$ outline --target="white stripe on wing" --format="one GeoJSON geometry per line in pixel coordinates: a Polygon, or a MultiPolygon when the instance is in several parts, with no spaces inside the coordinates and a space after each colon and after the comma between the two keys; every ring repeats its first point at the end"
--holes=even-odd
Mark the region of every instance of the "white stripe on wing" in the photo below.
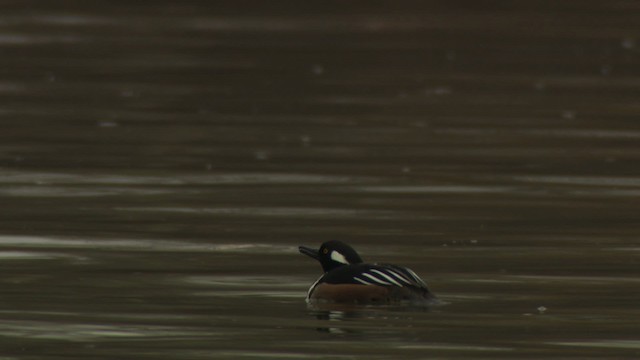
{"type": "Polygon", "coordinates": [[[405,268],[412,276],[418,283],[426,288],[427,286],[427,284],[414,272],[410,269],[409,268],[405,268]]]}
{"type": "Polygon", "coordinates": [[[356,281],[357,281],[365,285],[375,285],[371,283],[360,278],[356,277],[352,278],[356,281]]]}
{"type": "Polygon", "coordinates": [[[398,279],[399,280],[409,285],[415,285],[415,282],[408,279],[403,275],[393,270],[385,268],[384,270],[391,275],[392,275],[398,279]]]}
{"type": "Polygon", "coordinates": [[[392,285],[392,284],[376,277],[373,275],[369,273],[362,273],[362,275],[381,285],[388,285],[386,286],[392,285]]]}
{"type": "MultiPolygon", "coordinates": [[[[371,272],[375,272],[375,273],[380,275],[386,279],[387,280],[398,286],[402,287],[403,285],[399,283],[391,277],[383,272],[376,269],[371,269],[371,272]]],[[[385,268],[384,270],[386,270],[385,268]]]]}

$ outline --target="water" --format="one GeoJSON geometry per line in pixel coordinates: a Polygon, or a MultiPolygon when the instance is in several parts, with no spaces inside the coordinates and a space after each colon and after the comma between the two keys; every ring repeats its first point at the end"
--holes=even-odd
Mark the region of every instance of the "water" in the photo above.
{"type": "Polygon", "coordinates": [[[640,135],[638,97],[640,81],[636,1],[566,3],[494,2],[485,6],[404,3],[377,5],[352,3],[162,2],[134,4],[120,1],[48,4],[36,1],[5,2],[0,19],[0,271],[0,358],[5,359],[49,359],[374,358],[532,358],[639,357],[640,235],[640,135]],[[320,274],[320,266],[297,252],[297,245],[317,246],[330,238],[349,242],[368,260],[408,265],[423,277],[446,304],[425,309],[393,307],[307,307],[303,300],[308,287],[320,274]]]}

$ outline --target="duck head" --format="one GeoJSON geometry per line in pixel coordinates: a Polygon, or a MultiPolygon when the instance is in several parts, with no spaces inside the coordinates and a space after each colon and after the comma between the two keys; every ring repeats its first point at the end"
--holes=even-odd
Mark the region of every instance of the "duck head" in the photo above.
{"type": "Polygon", "coordinates": [[[319,261],[325,273],[341,266],[360,263],[363,262],[357,252],[350,246],[340,241],[332,240],[322,244],[318,250],[303,246],[299,246],[299,252],[309,256],[319,261]]]}

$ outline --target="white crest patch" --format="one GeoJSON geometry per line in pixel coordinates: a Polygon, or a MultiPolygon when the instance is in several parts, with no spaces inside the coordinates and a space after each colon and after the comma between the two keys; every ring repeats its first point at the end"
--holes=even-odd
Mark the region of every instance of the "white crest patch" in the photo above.
{"type": "Polygon", "coordinates": [[[344,256],[340,253],[336,251],[332,251],[330,256],[332,260],[343,264],[349,264],[349,263],[344,256]]]}

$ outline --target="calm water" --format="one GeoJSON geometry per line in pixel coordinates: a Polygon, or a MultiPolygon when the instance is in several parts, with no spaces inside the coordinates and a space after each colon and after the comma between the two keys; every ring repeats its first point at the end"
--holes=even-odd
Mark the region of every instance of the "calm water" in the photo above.
{"type": "Polygon", "coordinates": [[[484,5],[425,3],[294,2],[202,1],[135,3],[127,1],[55,2],[2,1],[0,30],[0,359],[202,359],[307,358],[311,359],[534,358],[640,357],[640,102],[640,5],[637,1],[523,2],[494,1],[484,5]],[[317,246],[330,238],[350,242],[366,260],[398,263],[415,269],[446,304],[428,309],[357,307],[307,308],[304,298],[308,286],[320,275],[320,266],[297,252],[297,245],[317,246]]]}

